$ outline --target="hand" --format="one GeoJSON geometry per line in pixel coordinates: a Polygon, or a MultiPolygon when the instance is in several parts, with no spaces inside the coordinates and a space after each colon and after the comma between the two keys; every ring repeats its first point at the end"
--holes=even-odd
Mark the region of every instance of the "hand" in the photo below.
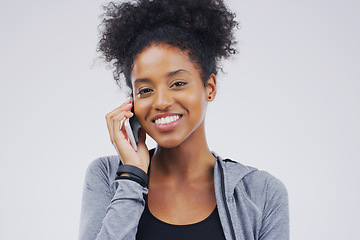
{"type": "Polygon", "coordinates": [[[141,127],[139,137],[138,149],[136,152],[128,140],[128,137],[124,125],[122,123],[125,118],[131,118],[134,114],[130,111],[133,106],[130,99],[125,102],[122,105],[106,115],[107,126],[108,128],[111,141],[118,153],[124,164],[132,165],[138,167],[147,173],[149,165],[149,154],[145,142],[146,135],[145,131],[141,127]]]}

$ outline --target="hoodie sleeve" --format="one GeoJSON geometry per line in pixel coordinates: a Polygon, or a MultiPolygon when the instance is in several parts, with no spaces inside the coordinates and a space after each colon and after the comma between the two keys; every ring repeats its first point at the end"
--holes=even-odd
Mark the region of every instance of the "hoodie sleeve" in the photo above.
{"type": "Polygon", "coordinates": [[[266,186],[266,198],[264,206],[262,221],[262,226],[259,235],[259,240],[289,240],[289,215],[288,198],[288,194],[286,188],[282,182],[274,177],[269,177],[266,186]]]}
{"type": "Polygon", "coordinates": [[[90,240],[135,239],[139,220],[142,214],[145,204],[144,195],[147,194],[147,188],[142,187],[141,185],[133,181],[124,179],[114,181],[117,163],[111,163],[108,158],[98,159],[91,163],[86,173],[83,194],[80,223],[79,240],[90,240]]]}

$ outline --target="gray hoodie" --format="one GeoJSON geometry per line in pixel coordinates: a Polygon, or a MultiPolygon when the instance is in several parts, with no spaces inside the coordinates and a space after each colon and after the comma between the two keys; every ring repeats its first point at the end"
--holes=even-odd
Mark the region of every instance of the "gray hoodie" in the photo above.
{"type": "MultiPolygon", "coordinates": [[[[216,157],[214,172],[214,177],[216,200],[221,223],[226,239],[233,240],[289,240],[289,219],[287,190],[281,182],[270,174],[228,159],[222,159],[214,153],[216,157]]],[[[125,179],[115,180],[119,159],[116,155],[97,159],[90,164],[86,173],[83,195],[81,214],[79,240],[89,240],[96,239],[101,240],[136,239],[137,226],[145,206],[144,195],[148,194],[148,189],[133,181],[125,179]]]]}

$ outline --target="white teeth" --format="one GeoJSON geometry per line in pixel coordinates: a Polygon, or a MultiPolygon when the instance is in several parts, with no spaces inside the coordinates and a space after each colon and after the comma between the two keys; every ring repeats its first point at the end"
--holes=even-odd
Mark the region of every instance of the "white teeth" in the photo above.
{"type": "Polygon", "coordinates": [[[162,125],[167,124],[169,124],[178,120],[180,117],[179,115],[175,115],[173,116],[168,116],[164,118],[160,118],[155,120],[155,123],[158,124],[162,125]]]}

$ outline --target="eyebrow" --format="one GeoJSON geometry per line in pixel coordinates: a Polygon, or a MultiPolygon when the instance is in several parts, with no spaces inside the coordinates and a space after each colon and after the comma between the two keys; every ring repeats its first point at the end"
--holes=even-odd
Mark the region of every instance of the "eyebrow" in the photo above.
{"type": "MultiPolygon", "coordinates": [[[[165,76],[168,78],[177,75],[175,74],[184,73],[189,74],[189,72],[184,69],[179,69],[174,71],[173,71],[166,74],[165,76]]],[[[147,83],[152,81],[148,78],[139,78],[134,81],[134,84],[139,83],[147,83]]]]}
{"type": "Polygon", "coordinates": [[[138,78],[140,79],[136,79],[134,82],[134,84],[139,83],[144,83],[151,82],[151,80],[147,78],[138,78]]]}
{"type": "Polygon", "coordinates": [[[165,76],[170,77],[171,77],[179,73],[185,73],[189,74],[189,72],[184,69],[179,69],[174,71],[173,71],[169,73],[165,76]]]}

